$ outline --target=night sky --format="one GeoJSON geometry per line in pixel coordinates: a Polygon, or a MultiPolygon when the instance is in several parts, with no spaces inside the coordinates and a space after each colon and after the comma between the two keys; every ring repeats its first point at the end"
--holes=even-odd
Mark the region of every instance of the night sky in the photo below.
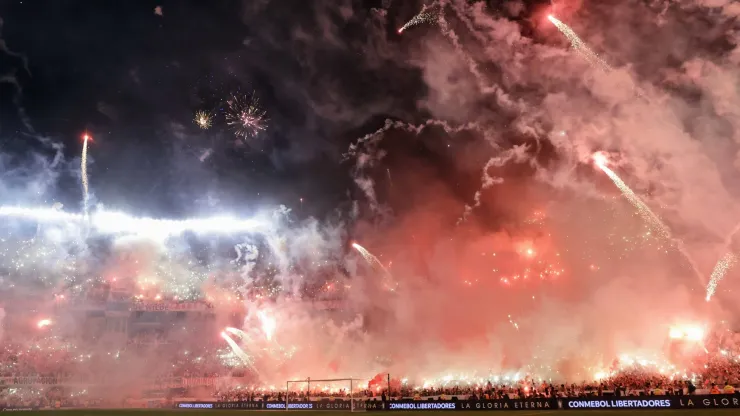
{"type": "MultiPolygon", "coordinates": [[[[265,205],[285,204],[301,214],[322,216],[354,199],[349,165],[341,160],[350,143],[382,126],[386,117],[419,123],[430,116],[417,102],[427,94],[420,69],[405,61],[428,27],[413,37],[401,38],[395,30],[420,9],[418,2],[366,1],[324,1],[296,2],[287,7],[282,2],[256,1],[113,1],[73,0],[56,2],[3,0],[0,4],[2,35],[7,47],[0,61],[0,71],[18,82],[0,85],[0,132],[6,184],[16,180],[18,188],[33,171],[40,155],[51,161],[54,144],[64,144],[64,158],[55,190],[34,197],[38,203],[63,202],[68,210],[80,207],[79,167],[80,137],[86,130],[94,137],[89,168],[93,201],[136,213],[159,216],[184,216],[216,210],[250,211],[265,205]],[[220,114],[230,94],[254,91],[270,118],[268,131],[245,143],[236,139],[221,120],[204,133],[192,122],[195,111],[203,109],[220,114]],[[210,148],[210,155],[203,163],[198,159],[210,148]]],[[[400,144],[391,163],[420,163],[448,178],[455,155],[433,139],[400,144]]],[[[480,174],[472,169],[461,174],[468,187],[458,190],[460,178],[449,180],[452,191],[469,197],[479,184],[468,180],[480,174]]]]}

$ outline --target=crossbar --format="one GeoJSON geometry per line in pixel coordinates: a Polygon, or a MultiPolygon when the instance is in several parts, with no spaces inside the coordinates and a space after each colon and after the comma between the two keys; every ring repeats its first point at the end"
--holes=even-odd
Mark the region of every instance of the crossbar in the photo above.
{"type": "Polygon", "coordinates": [[[289,387],[291,383],[308,383],[308,390],[307,392],[310,399],[310,382],[330,382],[345,381],[349,381],[350,385],[350,411],[354,413],[354,399],[353,392],[354,382],[360,379],[350,378],[328,379],[314,379],[308,378],[304,380],[290,380],[286,381],[285,411],[289,411],[289,401],[290,387],[289,387]]]}

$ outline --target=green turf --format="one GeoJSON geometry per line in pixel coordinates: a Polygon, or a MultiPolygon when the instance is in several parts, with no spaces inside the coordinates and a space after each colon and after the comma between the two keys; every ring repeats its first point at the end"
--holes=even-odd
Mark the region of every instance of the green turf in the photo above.
{"type": "MultiPolygon", "coordinates": [[[[704,416],[719,416],[740,415],[740,410],[736,409],[646,410],[592,410],[547,410],[543,411],[533,410],[503,411],[499,410],[483,411],[422,411],[364,412],[370,414],[375,414],[379,416],[383,414],[392,413],[398,416],[437,416],[444,414],[450,416],[459,415],[470,416],[491,413],[504,416],[536,416],[540,415],[559,416],[627,416],[638,414],[645,416],[704,416]]],[[[284,415],[286,411],[266,410],[184,410],[162,409],[131,409],[119,410],[77,409],[75,410],[62,410],[54,411],[55,415],[68,416],[145,416],[149,415],[156,416],[214,416],[214,412],[221,416],[231,413],[239,414],[250,413],[259,413],[263,416],[267,413],[274,413],[284,415]]],[[[291,416],[308,412],[312,416],[332,416],[347,415],[350,411],[290,411],[291,416]]],[[[49,410],[44,411],[19,412],[19,416],[49,416],[49,410]]]]}

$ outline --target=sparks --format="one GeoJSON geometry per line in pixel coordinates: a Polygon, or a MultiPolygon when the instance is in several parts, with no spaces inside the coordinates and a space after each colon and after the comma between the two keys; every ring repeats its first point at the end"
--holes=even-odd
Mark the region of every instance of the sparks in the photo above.
{"type": "Polygon", "coordinates": [[[267,340],[271,341],[275,332],[277,326],[277,322],[275,318],[269,315],[264,311],[258,311],[258,317],[260,321],[262,330],[267,340]]]}
{"type": "Polygon", "coordinates": [[[395,289],[397,284],[393,282],[392,276],[388,270],[376,256],[371,253],[366,249],[357,243],[352,243],[353,248],[360,253],[360,254],[369,265],[378,270],[381,271],[386,281],[387,287],[391,290],[395,289]]]}
{"type": "Polygon", "coordinates": [[[245,139],[255,136],[267,128],[267,123],[266,112],[260,107],[258,98],[253,95],[241,96],[233,95],[228,102],[228,110],[226,113],[227,124],[234,129],[236,135],[245,139]]]}
{"type": "Polygon", "coordinates": [[[212,126],[212,115],[208,112],[200,110],[196,112],[194,119],[195,124],[202,129],[206,130],[212,126]]]}
{"type": "Polygon", "coordinates": [[[413,27],[423,24],[433,24],[437,22],[441,9],[436,2],[428,6],[423,6],[422,10],[410,20],[400,28],[396,31],[401,34],[406,30],[413,27]]]}
{"type": "Polygon", "coordinates": [[[715,293],[718,285],[730,269],[734,266],[737,261],[737,256],[732,253],[726,253],[716,264],[710,276],[706,291],[706,301],[708,302],[715,293]]]}
{"type": "Polygon", "coordinates": [[[606,71],[611,71],[612,68],[597,54],[587,46],[585,42],[567,25],[551,15],[546,16],[549,21],[555,25],[558,29],[569,41],[574,50],[576,50],[589,64],[597,66],[606,71]]]}
{"type": "Polygon", "coordinates": [[[618,175],[607,166],[608,161],[605,155],[600,152],[596,152],[592,157],[596,166],[608,176],[627,199],[635,208],[640,216],[650,227],[658,232],[660,236],[666,239],[670,239],[671,235],[670,230],[662,221],[621,179],[618,175]]]}

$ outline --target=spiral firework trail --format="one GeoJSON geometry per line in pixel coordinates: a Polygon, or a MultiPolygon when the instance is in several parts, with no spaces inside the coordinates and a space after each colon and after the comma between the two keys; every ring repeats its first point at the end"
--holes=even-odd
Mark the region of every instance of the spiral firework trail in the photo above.
{"type": "Polygon", "coordinates": [[[612,69],[599,55],[589,48],[585,42],[567,25],[551,15],[548,15],[548,20],[554,24],[558,29],[570,42],[572,47],[592,65],[595,65],[606,71],[611,71],[612,69]]]}
{"type": "Polygon", "coordinates": [[[83,145],[81,159],[81,177],[83,189],[83,211],[86,218],[88,214],[88,196],[89,188],[87,168],[87,164],[88,142],[90,140],[90,136],[86,133],[83,137],[83,145]]]}
{"type": "Polygon", "coordinates": [[[710,301],[712,296],[715,294],[717,286],[727,273],[736,263],[738,259],[736,255],[732,253],[726,253],[716,264],[711,275],[707,287],[706,302],[710,301]]]}

